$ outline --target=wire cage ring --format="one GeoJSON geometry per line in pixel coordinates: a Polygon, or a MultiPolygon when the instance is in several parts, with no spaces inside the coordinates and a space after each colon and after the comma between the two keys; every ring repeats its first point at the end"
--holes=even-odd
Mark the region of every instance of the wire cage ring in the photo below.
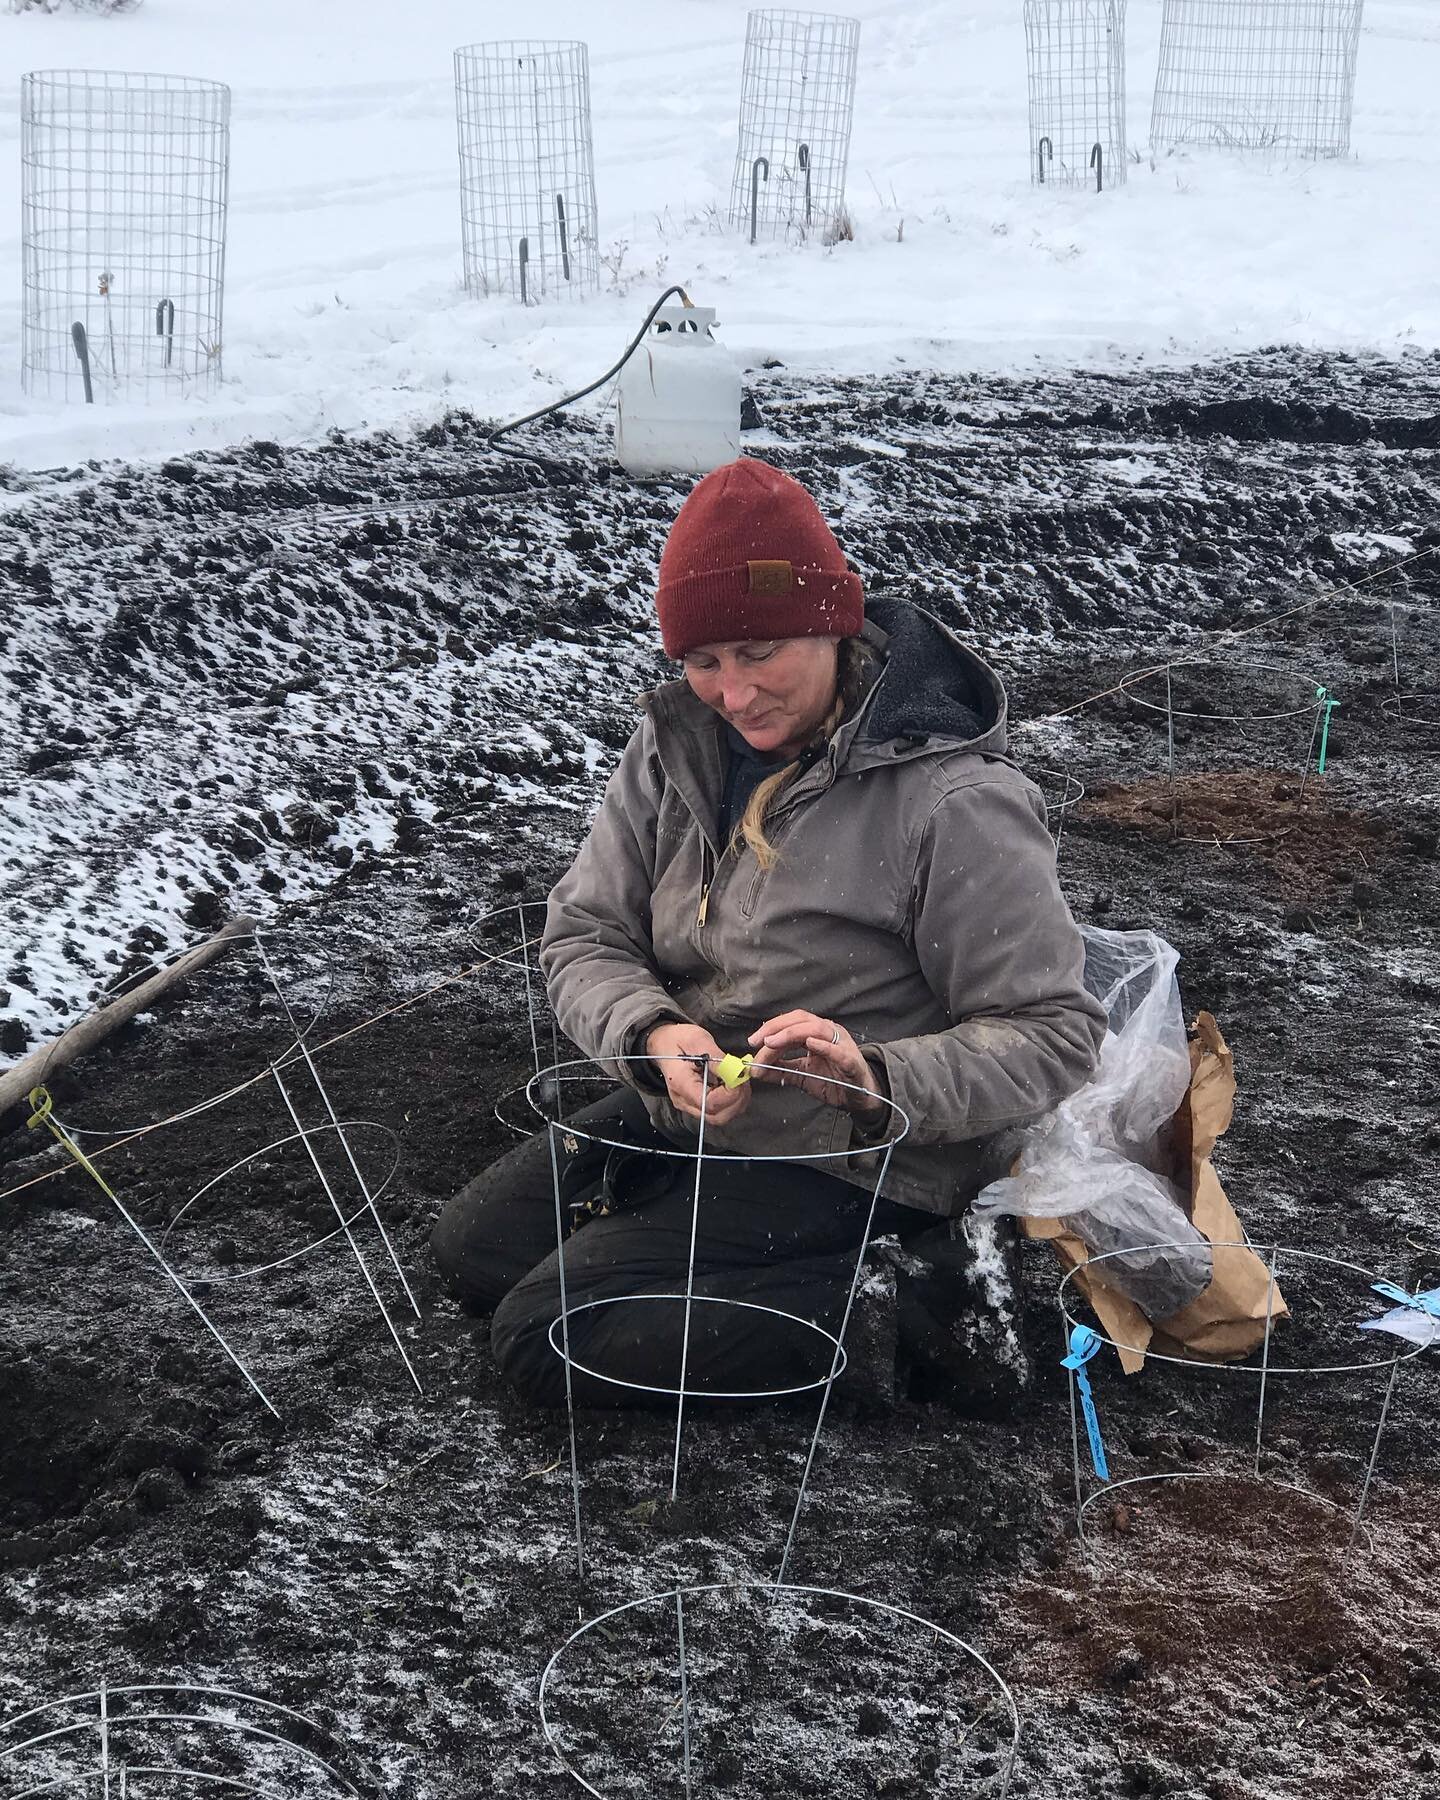
{"type": "Polygon", "coordinates": [[[158,1242],[162,1250],[187,1211],[207,1194],[258,1159],[299,1142],[308,1145],[312,1138],[358,1130],[376,1132],[388,1139],[393,1153],[390,1165],[378,1185],[372,1186],[367,1200],[350,1215],[339,1219],[333,1228],[283,1256],[238,1270],[218,1271],[179,1270],[184,1280],[195,1285],[215,1285],[249,1279],[292,1265],[342,1237],[368,1214],[371,1207],[379,1202],[398,1174],[401,1158],[398,1133],[378,1121],[357,1119],[330,1122],[291,1133],[244,1155],[195,1191],[174,1214],[158,1242]]]}
{"type": "Polygon", "coordinates": [[[817,1323],[783,1309],[728,1297],[697,1294],[688,1297],[693,1307],[719,1306],[732,1307],[782,1320],[813,1334],[830,1347],[830,1362],[824,1374],[804,1383],[753,1389],[718,1390],[706,1387],[663,1385],[629,1381],[583,1363],[573,1352],[567,1352],[561,1337],[565,1320],[612,1306],[654,1302],[686,1303],[687,1294],[651,1292],[611,1296],[570,1306],[563,1318],[557,1315],[549,1327],[548,1340],[554,1354],[567,1361],[572,1370],[610,1386],[662,1398],[740,1401],[768,1400],[794,1396],[827,1388],[849,1365],[841,1339],[817,1323]]]}
{"type": "Polygon", "coordinates": [[[540,1679],[538,1706],[542,1731],[556,1759],[581,1789],[595,1800],[609,1800],[605,1789],[592,1783],[566,1752],[554,1711],[554,1691],[564,1657],[595,1632],[604,1640],[612,1636],[617,1622],[648,1609],[667,1608],[674,1612],[677,1626],[677,1668],[679,1695],[671,1711],[681,1711],[685,1791],[691,1790],[692,1754],[692,1707],[696,1685],[689,1666],[693,1647],[687,1648],[686,1621],[688,1608],[693,1633],[695,1603],[725,1595],[811,1604],[818,1602],[848,1607],[873,1620],[886,1620],[926,1633],[929,1647],[942,1643],[958,1653],[965,1667],[978,1674],[991,1696],[960,1736],[960,1748],[990,1710],[998,1710],[1002,1719],[998,1800],[1008,1795],[1022,1737],[1019,1710],[1009,1685],[981,1652],[947,1629],[906,1608],[844,1590],[780,1582],[744,1581],[685,1585],[623,1602],[585,1621],[552,1655],[540,1679]]]}
{"type": "MultiPolygon", "coordinates": [[[[340,1753],[355,1754],[314,1718],[270,1700],[227,1687],[198,1684],[102,1684],[99,1688],[49,1701],[0,1721],[0,1764],[19,1770],[25,1757],[53,1761],[59,1752],[86,1753],[82,1767],[71,1766],[11,1792],[8,1800],[21,1800],[74,1788],[123,1795],[132,1776],[151,1776],[201,1791],[219,1787],[271,1800],[296,1800],[296,1795],[344,1795],[363,1800],[365,1792],[338,1765],[340,1753]],[[166,1737],[197,1732],[224,1734],[233,1743],[262,1747],[268,1760],[294,1757],[294,1764],[277,1786],[266,1776],[191,1768],[160,1757],[166,1737]],[[327,1756],[301,1742],[299,1734],[334,1748],[327,1756]],[[147,1761],[137,1762],[126,1751],[130,1740],[137,1740],[147,1761]],[[223,1711],[201,1711],[207,1705],[223,1711]],[[27,1725],[29,1735],[16,1736],[27,1725]]],[[[374,1784],[370,1770],[364,1771],[367,1788],[374,1784]]]]}
{"type": "Polygon", "coordinates": [[[1133,704],[1146,710],[1190,722],[1253,724],[1281,722],[1314,715],[1325,703],[1318,696],[1319,685],[1313,679],[1277,665],[1261,662],[1239,662],[1208,658],[1192,658],[1161,665],[1151,665],[1126,675],[1119,683],[1119,690],[1133,704]],[[1135,691],[1140,684],[1153,681],[1165,681],[1179,672],[1209,669],[1248,675],[1267,674],[1305,688],[1310,697],[1305,704],[1276,710],[1228,713],[1204,710],[1190,710],[1147,697],[1135,691]]]}
{"type": "Polygon", "coordinates": [[[1432,690],[1402,694],[1396,693],[1386,696],[1381,703],[1381,711],[1390,724],[1410,733],[1429,735],[1440,733],[1440,694],[1432,690]]]}
{"type": "MultiPolygon", "coordinates": [[[[887,1097],[848,1081],[816,1074],[795,1075],[788,1078],[798,1085],[802,1080],[881,1102],[894,1127],[876,1143],[859,1148],[851,1146],[831,1151],[800,1151],[763,1154],[718,1151],[708,1148],[640,1146],[588,1129],[563,1117],[552,1117],[541,1102],[547,1087],[558,1099],[565,1080],[598,1080],[594,1059],[580,1058],[559,1062],[537,1072],[525,1085],[525,1096],[539,1119],[554,1129],[588,1142],[616,1149],[643,1148],[648,1155],[691,1162],[701,1160],[736,1163],[848,1163],[863,1155],[879,1155],[898,1146],[909,1133],[911,1122],[904,1110],[887,1097]],[[588,1072],[578,1077],[568,1073],[576,1069],[588,1072]]],[[[630,1055],[604,1058],[606,1063],[652,1067],[659,1062],[694,1063],[696,1058],[683,1055],[664,1056],[630,1055]]],[[[786,1079],[781,1074],[777,1080],[782,1087],[786,1079]]]]}

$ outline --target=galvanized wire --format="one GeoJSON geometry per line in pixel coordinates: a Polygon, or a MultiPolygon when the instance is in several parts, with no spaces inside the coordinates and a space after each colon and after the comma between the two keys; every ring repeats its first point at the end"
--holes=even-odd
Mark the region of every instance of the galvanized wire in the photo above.
{"type": "Polygon", "coordinates": [[[1349,153],[1355,74],[1364,0],[1165,0],[1157,81],[1151,119],[1151,145],[1162,152],[1183,144],[1207,144],[1307,158],[1338,157],[1349,153]]]}
{"type": "Polygon", "coordinates": [[[1029,96],[1029,164],[1032,184],[1098,190],[1124,184],[1126,177],[1125,0],[1026,0],[1024,12],[1029,96]]]}
{"type": "Polygon", "coordinates": [[[23,306],[22,380],[25,391],[54,400],[107,402],[210,392],[221,379],[225,253],[228,200],[230,89],[217,82],[165,75],[50,69],[22,77],[21,113],[23,306]]]}
{"type": "Polygon", "coordinates": [[[788,237],[799,241],[816,234],[825,242],[846,234],[845,189],[858,62],[860,21],[842,16],[786,10],[755,10],[748,14],[737,151],[729,211],[730,223],[751,239],[788,237]]]}
{"type": "MultiPolygon", "coordinates": [[[[1421,1355],[1428,1345],[1416,1342],[1392,1353],[1335,1362],[1285,1363],[1274,1360],[1274,1335],[1280,1258],[1290,1259],[1290,1280],[1317,1268],[1354,1276],[1356,1301],[1367,1301],[1379,1278],[1375,1272],[1346,1259],[1275,1243],[1266,1251],[1247,1242],[1215,1240],[1212,1249],[1265,1255],[1268,1274],[1261,1363],[1205,1361],[1194,1356],[1158,1352],[1145,1343],[1129,1344],[1092,1327],[1100,1344],[1156,1363],[1236,1378],[1259,1377],[1253,1460],[1247,1454],[1243,1471],[1228,1467],[1180,1470],[1113,1480],[1107,1473],[1087,1496],[1084,1492],[1076,1402],[1075,1369],[1069,1369],[1072,1468],[1079,1540],[1088,1551],[1096,1548],[1096,1540],[1087,1530],[1087,1515],[1094,1505],[1132,1487],[1200,1479],[1261,1479],[1267,1388],[1276,1377],[1308,1379],[1389,1373],[1371,1442],[1366,1470],[1351,1518],[1347,1557],[1360,1537],[1381,1443],[1387,1426],[1399,1367],[1421,1355]]],[[[1068,1347],[1079,1324],[1077,1303],[1083,1296],[1077,1280],[1082,1270],[1103,1287],[1108,1262],[1133,1253],[1133,1247],[1090,1256],[1063,1276],[1057,1294],[1062,1340],[1068,1347]]],[[[1300,1492],[1339,1512],[1344,1510],[1336,1502],[1291,1483],[1271,1481],[1269,1485],[1300,1492]]],[[[1171,1243],[1145,1246],[1156,1250],[1177,1248],[1171,1243]]]]}
{"type": "MultiPolygon", "coordinates": [[[[566,1655],[589,1640],[615,1652],[623,1625],[632,1625],[649,1611],[675,1612],[679,1653],[679,1693],[676,1705],[682,1720],[681,1793],[691,1793],[692,1680],[686,1648],[685,1619],[704,1607],[745,1598],[782,1621],[788,1608],[819,1603],[830,1611],[841,1605],[853,1610],[857,1618],[916,1630],[916,1654],[929,1669],[942,1643],[959,1654],[959,1666],[974,1676],[984,1699],[956,1742],[935,1745],[953,1758],[966,1744],[980,1721],[998,1711],[998,1743],[983,1753],[990,1758],[996,1800],[1004,1800],[1011,1788],[1021,1737],[1020,1715],[1012,1690],[992,1664],[978,1650],[938,1624],[900,1605],[832,1587],[750,1581],[677,1584],[673,1588],[624,1601],[584,1621],[552,1655],[539,1681],[539,1717],[544,1737],[563,1769],[592,1800],[608,1800],[607,1788],[594,1784],[578,1764],[577,1753],[564,1745],[557,1716],[556,1696],[566,1655]]],[[[616,1772],[608,1792],[632,1791],[634,1785],[616,1772]]],[[[632,1666],[628,1692],[643,1692],[643,1679],[635,1671],[632,1666]]],[[[752,1746],[755,1740],[754,1720],[745,1720],[744,1740],[752,1746]]],[[[714,1684],[713,1658],[701,1659],[714,1684]]],[[[594,1694],[593,1679],[581,1683],[586,1694],[594,1694]]],[[[784,1634],[776,1634],[776,1651],[784,1645],[784,1634]]],[[[947,1781],[946,1792],[960,1791],[947,1781]]]]}
{"type": "MultiPolygon", "coordinates": [[[[683,1293],[615,1296],[571,1306],[566,1277],[567,1240],[556,1135],[614,1148],[633,1147],[565,1118],[564,1088],[590,1078],[573,1072],[594,1067],[585,1058],[538,1071],[526,1088],[528,1099],[548,1128],[556,1226],[556,1254],[561,1310],[549,1329],[549,1344],[564,1361],[577,1574],[583,1591],[586,1571],[573,1376],[576,1369],[606,1384],[677,1401],[670,1493],[673,1501],[678,1495],[686,1399],[760,1399],[820,1390],[823,1397],[809,1445],[777,1576],[777,1587],[784,1583],[834,1383],[846,1365],[845,1338],[894,1148],[910,1132],[910,1120],[901,1107],[882,1095],[890,1134],[885,1142],[830,1154],[800,1152],[747,1155],[717,1152],[707,1147],[704,1130],[710,1090],[706,1081],[695,1147],[646,1147],[646,1154],[694,1162],[689,1250],[683,1293]],[[796,1315],[742,1301],[695,1295],[694,1283],[703,1177],[706,1161],[812,1165],[842,1158],[850,1165],[869,1156],[880,1158],[862,1235],[858,1246],[842,1317],[834,1334],[796,1315]],[[764,1389],[716,1390],[687,1385],[693,1309],[699,1303],[768,1312],[814,1334],[833,1347],[826,1376],[800,1385],[781,1384],[764,1389]],[[600,1311],[627,1300],[680,1302],[685,1306],[679,1384],[631,1382],[579,1361],[572,1346],[570,1323],[578,1314],[600,1311]],[[555,1108],[553,1116],[539,1101],[542,1091],[555,1108]]],[[[694,1063],[696,1058],[682,1054],[657,1057],[635,1055],[607,1058],[607,1065],[694,1063]]],[[[841,1095],[868,1095],[869,1090],[838,1078],[811,1074],[803,1078],[841,1095]]]]}
{"type": "Polygon", "coordinates": [[[583,42],[515,40],[476,43],[454,53],[465,287],[473,297],[504,297],[526,304],[586,294],[598,288],[599,264],[587,46],[583,42]]]}
{"type": "Polygon", "coordinates": [[[262,1746],[269,1774],[280,1760],[286,1796],[340,1792],[359,1800],[362,1792],[336,1764],[343,1745],[315,1719],[277,1703],[227,1687],[196,1684],[141,1684],[112,1686],[103,1681],[98,1689],[46,1702],[0,1721],[0,1766],[22,1782],[43,1763],[61,1770],[10,1793],[15,1800],[63,1789],[119,1797],[127,1793],[129,1775],[154,1776],[202,1791],[219,1785],[272,1800],[279,1792],[253,1773],[194,1769],[162,1754],[170,1740],[194,1739],[199,1732],[217,1733],[229,1740],[218,1755],[234,1771],[243,1769],[237,1758],[246,1743],[262,1746]],[[300,1741],[325,1744],[329,1758],[300,1741]],[[157,1761],[137,1763],[134,1751],[143,1746],[142,1754],[157,1761]]]}

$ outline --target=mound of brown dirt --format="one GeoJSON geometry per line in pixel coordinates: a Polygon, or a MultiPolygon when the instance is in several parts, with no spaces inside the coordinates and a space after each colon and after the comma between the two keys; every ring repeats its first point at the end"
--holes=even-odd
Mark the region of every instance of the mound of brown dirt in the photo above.
{"type": "Polygon", "coordinates": [[[1270,869],[1285,892],[1298,896],[1311,895],[1375,869],[1385,858],[1395,834],[1381,817],[1344,808],[1335,802],[1322,778],[1311,776],[1301,798],[1299,777],[1270,770],[1236,770],[1176,777],[1173,788],[1166,777],[1106,785],[1089,793],[1078,811],[1085,820],[1170,838],[1178,845],[1215,847],[1254,856],[1270,869]]]}
{"type": "MultiPolygon", "coordinates": [[[[1377,1712],[1396,1718],[1433,1716],[1436,1700],[1432,1606],[1425,1576],[1440,1542],[1440,1500],[1432,1486],[1416,1484],[1400,1504],[1371,1511],[1369,1534],[1346,1559],[1351,1514],[1281,1484],[1238,1480],[1161,1483],[1125,1506],[1095,1509],[1099,1542],[1090,1558],[1075,1544],[1047,1577],[1019,1584],[1004,1622],[1015,1648],[1005,1665],[1010,1680],[1068,1690],[1083,1706],[1109,1696],[1148,1720],[1150,1742],[1177,1765],[1221,1770],[1228,1761],[1248,1779],[1207,1781],[1197,1792],[1221,1800],[1297,1790],[1251,1784],[1263,1768],[1266,1739],[1283,1737],[1292,1718],[1311,1721],[1296,1736],[1304,1746],[1284,1775],[1304,1787],[1320,1721],[1330,1719],[1351,1744],[1377,1712]]],[[[1374,1792],[1374,1772],[1335,1772],[1322,1785],[1332,1800],[1357,1800],[1374,1792]]]]}

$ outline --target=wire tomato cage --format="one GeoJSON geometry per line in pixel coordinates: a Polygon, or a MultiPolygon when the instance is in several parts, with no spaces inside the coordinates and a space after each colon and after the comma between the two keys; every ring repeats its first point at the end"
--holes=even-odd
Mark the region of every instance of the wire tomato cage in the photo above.
{"type": "MultiPolygon", "coordinates": [[[[553,1656],[541,1681],[541,1727],[562,1765],[587,1793],[603,1797],[606,1789],[590,1781],[585,1756],[567,1745],[552,1706],[561,1664],[578,1648],[601,1642],[610,1653],[623,1634],[615,1629],[661,1618],[674,1620],[673,1659],[648,1657],[657,1690],[673,1696],[668,1712],[685,1795],[698,1791],[697,1735],[708,1722],[744,1714],[747,1772],[754,1779],[766,1755],[752,1685],[722,1651],[725,1629],[697,1626],[697,1611],[753,1605],[755,1629],[772,1647],[759,1666],[773,1666],[774,1634],[793,1609],[825,1601],[848,1609],[868,1627],[898,1622],[956,1649],[968,1674],[984,1677],[983,1705],[970,1706],[956,1739],[963,1746],[983,1715],[998,1707],[1010,1727],[999,1794],[1007,1791],[1019,1733],[1018,1712],[1009,1688],[978,1651],[918,1615],[859,1594],[795,1585],[787,1580],[834,1386],[846,1366],[845,1341],[894,1147],[907,1135],[910,1122],[903,1109],[886,1099],[884,1141],[859,1148],[756,1155],[717,1150],[708,1129],[709,1088],[704,1085],[694,1147],[646,1148],[659,1162],[694,1166],[683,1178],[690,1194],[689,1252],[684,1275],[653,1290],[574,1299],[567,1273],[567,1237],[560,1153],[584,1142],[613,1151],[637,1150],[587,1108],[566,1104],[596,1084],[595,1064],[582,1058],[539,1068],[527,1086],[527,1099],[549,1137],[555,1216],[559,1311],[548,1330],[549,1346],[564,1366],[575,1562],[582,1623],[553,1656]],[[586,1616],[589,1582],[576,1419],[576,1376],[675,1404],[675,1426],[669,1472],[669,1499],[680,1498],[687,1407],[690,1403],[760,1401],[818,1393],[820,1399],[774,1579],[673,1586],[586,1616]],[[696,1291],[707,1165],[850,1166],[859,1158],[874,1170],[864,1222],[838,1319],[825,1322],[747,1300],[696,1291]],[[788,1322],[819,1356],[813,1377],[751,1388],[698,1375],[692,1351],[696,1315],[704,1309],[759,1313],[788,1322]],[[660,1307],[681,1310],[673,1377],[645,1383],[604,1366],[604,1346],[645,1332],[660,1307]]],[[[836,1077],[804,1074],[804,1085],[844,1096],[870,1092],[836,1077]]],[[[607,1066],[692,1062],[693,1058],[607,1058],[607,1066]]]]}
{"type": "MultiPolygon", "coordinates": [[[[397,1175],[401,1156],[396,1132],[376,1120],[342,1119],[320,1074],[309,1042],[324,1012],[323,1000],[303,1025],[295,1014],[268,944],[272,934],[258,929],[235,940],[249,946],[284,1018],[288,1036],[268,1060],[264,1079],[279,1099],[292,1130],[244,1154],[193,1192],[173,1215],[162,1233],[153,1237],[76,1139],[112,1135],[116,1128],[72,1127],[59,1118],[46,1088],[34,1089],[32,1126],[44,1126],[79,1167],[91,1177],[169,1283],[267,1410],[279,1418],[277,1406],[200,1298],[197,1290],[234,1284],[286,1269],[343,1239],[417,1392],[422,1386],[383,1286],[392,1275],[417,1321],[421,1311],[377,1204],[397,1175]],[[199,1203],[253,1169],[268,1172],[272,1160],[295,1146],[329,1209],[330,1222],[293,1249],[251,1264],[226,1268],[190,1269],[178,1265],[169,1244],[173,1233],[199,1203]],[[388,1146],[390,1162],[379,1180],[365,1138],[388,1146]]],[[[257,1083],[248,1080],[164,1120],[126,1128],[133,1136],[200,1116],[250,1091],[257,1083]]]]}
{"type": "Polygon", "coordinates": [[[1319,775],[1325,774],[1332,714],[1338,703],[1329,688],[1310,677],[1267,662],[1198,657],[1181,659],[1132,671],[1121,680],[1116,691],[1133,706],[1164,716],[1166,724],[1166,770],[1169,790],[1171,835],[1188,843],[1256,844],[1276,841],[1291,829],[1240,838],[1181,837],[1181,800],[1177,780],[1176,725],[1229,725],[1242,737],[1249,737],[1248,727],[1283,725],[1301,719],[1311,722],[1305,754],[1298,767],[1297,805],[1303,803],[1312,769],[1319,775]],[[1236,677],[1245,682],[1267,682],[1286,691],[1267,705],[1221,709],[1209,703],[1208,690],[1236,677]]]}
{"type": "Polygon", "coordinates": [[[229,169],[230,89],[214,81],[152,73],[54,69],[28,72],[21,83],[23,317],[22,380],[27,393],[89,404],[210,393],[221,379],[229,169]]]}
{"type": "Polygon", "coordinates": [[[356,1768],[360,1786],[339,1765],[358,1762],[349,1746],[316,1720],[277,1702],[227,1687],[188,1683],[115,1685],[102,1681],[98,1688],[48,1701],[0,1721],[0,1765],[17,1785],[7,1790],[10,1800],[24,1800],[59,1792],[94,1794],[108,1800],[140,1800],[180,1790],[248,1794],[263,1800],[367,1800],[379,1790],[372,1771],[356,1768]]]}
{"type": "Polygon", "coordinates": [[[540,1679],[539,1710],[543,1734],[560,1764],[583,1791],[599,1800],[624,1792],[702,1794],[731,1788],[743,1777],[747,1793],[801,1792],[796,1778],[819,1767],[835,1779],[848,1761],[868,1786],[903,1780],[909,1762],[931,1792],[1006,1795],[1018,1749],[1021,1723],[1013,1692],[990,1662],[961,1638],[906,1608],[829,1587],[737,1581],[688,1584],[626,1601],[587,1619],[553,1654],[540,1679]],[[815,1678],[828,1655],[845,1667],[866,1658],[867,1699],[833,1693],[830,1707],[816,1702],[815,1678]],[[607,1740],[616,1717],[638,1724],[620,1777],[607,1740]],[[761,1669],[785,1698],[769,1705],[756,1693],[761,1669]],[[871,1739],[855,1735],[855,1718],[862,1710],[871,1739]],[[896,1696],[888,1710],[877,1703],[880,1692],[896,1696]]]}
{"type": "MultiPolygon", "coordinates": [[[[1212,1251],[1247,1251],[1264,1259],[1267,1271],[1263,1338],[1258,1362],[1209,1362],[1118,1340],[1080,1321],[1075,1309],[1080,1274],[1105,1282],[1105,1264],[1135,1254],[1131,1247],[1092,1256],[1065,1274],[1057,1295],[1069,1388],[1071,1454],[1078,1536],[1087,1553],[1099,1550],[1104,1542],[1094,1531],[1095,1510],[1164,1490],[1165,1484],[1220,1480],[1260,1483],[1267,1493],[1299,1496],[1349,1525],[1342,1554],[1347,1560],[1366,1533],[1364,1521],[1400,1370],[1440,1336],[1440,1326],[1387,1354],[1383,1326],[1364,1321],[1377,1354],[1357,1355],[1362,1310],[1376,1311],[1375,1291],[1405,1300],[1406,1292],[1347,1259],[1277,1244],[1266,1247],[1238,1241],[1215,1241],[1212,1251]],[[1126,1356],[1222,1381],[1255,1381],[1257,1391],[1253,1444],[1209,1468],[1184,1468],[1112,1478],[1101,1425],[1102,1411],[1089,1384],[1094,1355],[1103,1346],[1126,1356]],[[1353,1507],[1349,1508],[1312,1486],[1280,1478],[1266,1463],[1265,1427],[1273,1384],[1318,1381],[1327,1378],[1384,1381],[1353,1507]],[[1288,1289],[1305,1292],[1312,1303],[1304,1309],[1305,1342],[1301,1355],[1287,1359],[1276,1331],[1289,1312],[1277,1280],[1283,1262],[1288,1289]],[[1088,1435],[1092,1480],[1087,1480],[1082,1455],[1081,1415],[1088,1435]]],[[[1189,1247],[1179,1241],[1146,1246],[1155,1252],[1189,1247]]]]}

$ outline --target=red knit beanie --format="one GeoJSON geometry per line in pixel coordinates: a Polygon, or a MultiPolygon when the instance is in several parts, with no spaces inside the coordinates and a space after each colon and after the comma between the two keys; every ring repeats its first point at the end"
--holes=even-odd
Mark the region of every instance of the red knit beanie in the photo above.
{"type": "Polygon", "coordinates": [[[669,534],[660,563],[657,606],[665,652],[676,660],[696,646],[730,641],[858,634],[863,623],[863,590],[859,577],[848,570],[842,552],[809,492],[793,478],[755,458],[740,458],[702,477],[682,506],[669,534]]]}

